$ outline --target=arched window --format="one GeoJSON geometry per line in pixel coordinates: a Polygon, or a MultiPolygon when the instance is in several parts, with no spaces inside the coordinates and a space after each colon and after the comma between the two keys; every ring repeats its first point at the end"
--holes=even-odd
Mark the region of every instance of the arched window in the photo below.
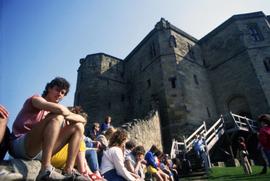
{"type": "Polygon", "coordinates": [[[244,116],[251,118],[251,114],[249,105],[245,97],[241,95],[236,95],[234,96],[233,96],[229,99],[227,104],[228,108],[228,111],[230,111],[234,113],[239,115],[244,116]]]}
{"type": "Polygon", "coordinates": [[[249,24],[248,27],[249,32],[251,36],[254,41],[263,41],[264,39],[264,38],[257,24],[249,24]]]}

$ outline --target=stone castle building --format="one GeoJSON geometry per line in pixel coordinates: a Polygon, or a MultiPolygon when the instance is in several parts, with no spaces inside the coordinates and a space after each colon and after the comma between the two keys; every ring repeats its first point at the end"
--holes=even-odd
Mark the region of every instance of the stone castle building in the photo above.
{"type": "Polygon", "coordinates": [[[75,96],[75,105],[81,105],[89,115],[89,124],[94,121],[103,122],[105,115],[111,115],[115,126],[119,126],[136,118],[143,118],[151,109],[158,109],[160,116],[160,123],[164,148],[168,150],[172,139],[190,133],[205,121],[210,124],[221,115],[230,111],[253,118],[264,112],[270,112],[270,16],[266,16],[263,12],[255,12],[246,14],[234,15],[215,29],[199,40],[171,24],[162,18],[146,36],[124,60],[103,53],[91,54],[80,60],[80,66],[78,70],[77,86],[75,96]]]}

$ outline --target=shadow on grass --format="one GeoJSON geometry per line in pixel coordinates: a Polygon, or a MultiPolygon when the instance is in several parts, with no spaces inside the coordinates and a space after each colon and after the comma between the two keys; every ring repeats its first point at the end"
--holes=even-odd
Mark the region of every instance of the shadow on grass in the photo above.
{"type": "Polygon", "coordinates": [[[215,180],[213,181],[222,180],[247,180],[266,181],[270,181],[270,175],[268,171],[268,174],[259,174],[261,170],[261,167],[255,166],[253,168],[253,174],[249,175],[245,175],[242,170],[241,167],[229,168],[219,168],[213,169],[213,171],[209,176],[207,180],[215,180]]]}
{"type": "Polygon", "coordinates": [[[236,176],[228,175],[225,175],[217,177],[212,178],[214,177],[209,177],[208,180],[268,180],[268,181],[270,180],[270,176],[253,176],[255,175],[248,176],[242,175],[242,176],[240,175],[236,176]]]}

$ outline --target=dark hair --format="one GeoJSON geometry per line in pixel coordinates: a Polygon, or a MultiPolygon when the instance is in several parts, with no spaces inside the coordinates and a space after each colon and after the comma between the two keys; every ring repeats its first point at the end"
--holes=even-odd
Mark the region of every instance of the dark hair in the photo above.
{"type": "Polygon", "coordinates": [[[87,120],[88,119],[88,115],[83,109],[81,106],[75,106],[73,107],[68,107],[69,110],[73,113],[78,114],[85,118],[87,120]]]}
{"type": "Polygon", "coordinates": [[[150,149],[151,152],[155,154],[160,151],[157,147],[156,145],[152,145],[150,149]]]}
{"type": "Polygon", "coordinates": [[[100,126],[101,125],[97,122],[94,122],[92,126],[92,129],[96,129],[95,128],[100,126]]]}
{"type": "Polygon", "coordinates": [[[109,119],[111,120],[111,117],[110,116],[106,116],[105,119],[105,123],[108,123],[109,119]]]}
{"type": "Polygon", "coordinates": [[[117,131],[118,130],[113,127],[109,127],[105,132],[104,135],[108,140],[112,137],[113,133],[117,131]]]}
{"type": "Polygon", "coordinates": [[[132,150],[132,154],[135,156],[142,154],[143,156],[145,154],[145,150],[143,146],[137,146],[132,150]]]}
{"type": "Polygon", "coordinates": [[[131,140],[127,141],[125,145],[126,149],[130,149],[129,150],[133,149],[136,145],[135,141],[131,140]]]}
{"type": "Polygon", "coordinates": [[[127,132],[125,130],[121,129],[120,129],[115,132],[113,134],[109,140],[109,147],[117,146],[120,147],[125,141],[126,139],[127,141],[128,136],[127,132]]]}
{"type": "Polygon", "coordinates": [[[264,114],[260,115],[257,119],[259,122],[263,122],[268,125],[270,125],[270,115],[268,114],[264,114]]]}
{"type": "Polygon", "coordinates": [[[67,95],[67,94],[69,91],[70,86],[69,82],[65,79],[61,77],[57,77],[55,78],[49,83],[47,83],[47,84],[44,91],[43,90],[42,97],[45,97],[48,93],[48,89],[50,88],[54,88],[52,87],[56,86],[62,89],[65,89],[66,91],[65,95],[67,95]]]}

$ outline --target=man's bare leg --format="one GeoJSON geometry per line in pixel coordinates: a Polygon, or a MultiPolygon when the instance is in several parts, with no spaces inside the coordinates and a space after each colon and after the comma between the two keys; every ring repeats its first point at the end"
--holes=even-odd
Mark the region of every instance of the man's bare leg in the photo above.
{"type": "Polygon", "coordinates": [[[28,156],[32,157],[36,156],[42,149],[42,166],[41,170],[43,170],[47,167],[50,166],[50,160],[52,155],[52,151],[59,135],[60,130],[64,120],[64,118],[62,115],[50,114],[43,120],[39,123],[34,126],[28,134],[27,132],[25,143],[25,148],[28,155],[28,156]]]}
{"type": "Polygon", "coordinates": [[[81,123],[74,123],[76,124],[71,124],[66,126],[62,129],[60,133],[57,141],[55,144],[54,151],[52,152],[56,153],[59,150],[61,146],[66,144],[67,143],[69,144],[68,151],[68,155],[65,168],[64,169],[67,173],[71,173],[72,170],[74,166],[78,152],[79,152],[79,146],[82,139],[82,137],[84,133],[84,125],[81,123]]]}

